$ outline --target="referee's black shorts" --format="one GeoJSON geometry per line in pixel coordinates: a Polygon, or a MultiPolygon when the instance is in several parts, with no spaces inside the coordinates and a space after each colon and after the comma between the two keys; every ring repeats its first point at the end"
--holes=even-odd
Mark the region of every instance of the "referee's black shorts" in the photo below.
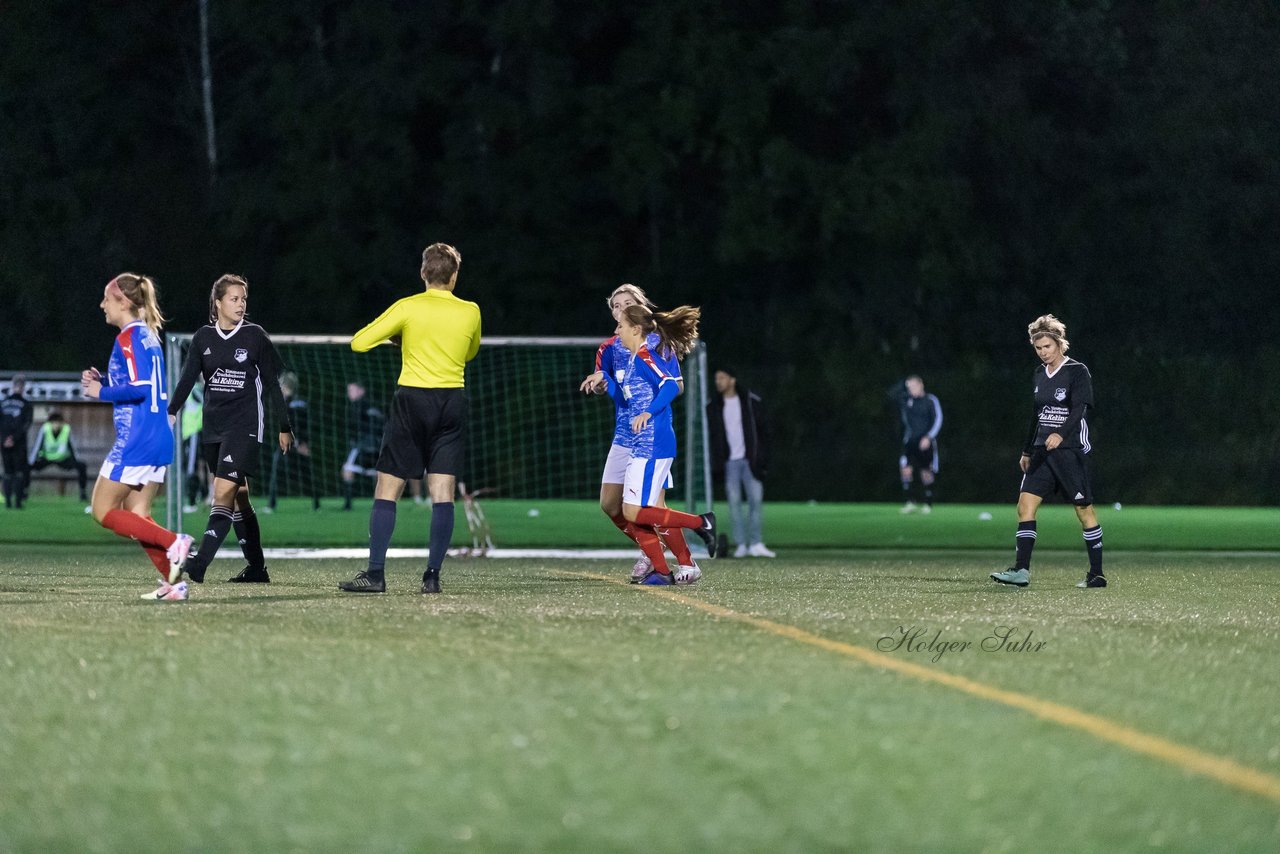
{"type": "Polygon", "coordinates": [[[1094,503],[1092,484],[1092,460],[1082,450],[1059,448],[1053,451],[1047,451],[1042,447],[1037,447],[1033,452],[1027,471],[1024,475],[1020,491],[1036,495],[1043,499],[1051,497],[1056,492],[1075,505],[1086,506],[1094,503]]]}
{"type": "Polygon", "coordinates": [[[390,417],[386,426],[377,466],[377,471],[407,480],[420,478],[426,473],[458,476],[461,472],[465,451],[466,399],[463,388],[438,388],[434,389],[398,386],[393,398],[390,417]]]}

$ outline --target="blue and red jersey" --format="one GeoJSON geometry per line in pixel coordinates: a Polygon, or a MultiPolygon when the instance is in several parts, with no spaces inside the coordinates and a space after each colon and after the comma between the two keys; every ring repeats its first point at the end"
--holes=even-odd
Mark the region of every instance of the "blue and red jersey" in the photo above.
{"type": "MultiPolygon", "coordinates": [[[[622,384],[625,378],[627,367],[632,359],[632,355],[616,335],[604,341],[598,348],[595,361],[596,369],[618,384],[622,384]]],[[[625,400],[620,403],[615,399],[615,430],[613,444],[631,448],[634,436],[631,430],[629,408],[625,400]]],[[[646,348],[652,352],[657,352],[660,337],[655,333],[650,333],[646,339],[646,348]]],[[[672,357],[666,365],[671,369],[670,373],[677,381],[681,379],[679,361],[672,357]]]]}
{"type": "Polygon", "coordinates": [[[632,358],[628,351],[628,361],[623,365],[621,383],[613,375],[606,374],[609,392],[620,409],[625,407],[625,420],[628,437],[627,445],[633,458],[652,459],[675,458],[677,448],[672,415],[671,404],[680,392],[678,360],[673,353],[665,357],[645,344],[632,358]],[[645,411],[652,415],[642,432],[636,433],[631,431],[631,420],[645,411]]]}
{"type": "Polygon", "coordinates": [[[116,440],[106,457],[106,462],[119,466],[163,466],[171,464],[174,450],[172,434],[168,419],[165,367],[163,349],[159,337],[140,320],[127,325],[116,337],[99,398],[112,403],[116,440]]]}

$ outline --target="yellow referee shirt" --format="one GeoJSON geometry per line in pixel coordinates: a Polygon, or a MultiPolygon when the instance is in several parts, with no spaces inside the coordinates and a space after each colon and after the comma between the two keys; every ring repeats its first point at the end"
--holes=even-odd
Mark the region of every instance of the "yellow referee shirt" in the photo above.
{"type": "Polygon", "coordinates": [[[355,352],[365,352],[398,335],[402,351],[402,369],[397,382],[402,386],[425,388],[460,388],[464,386],[464,367],[477,354],[481,337],[481,316],[478,304],[459,299],[450,291],[439,288],[429,288],[423,292],[397,301],[380,316],[352,336],[351,347],[355,352]]]}

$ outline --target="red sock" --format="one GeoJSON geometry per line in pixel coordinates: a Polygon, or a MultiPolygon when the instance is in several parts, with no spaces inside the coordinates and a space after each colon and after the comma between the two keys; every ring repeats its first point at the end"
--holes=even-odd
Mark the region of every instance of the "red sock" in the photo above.
{"type": "Polygon", "coordinates": [[[655,570],[664,575],[669,575],[670,571],[665,559],[662,544],[657,535],[651,527],[629,524],[629,536],[636,540],[640,547],[649,558],[655,570]]]}
{"type": "Polygon", "coordinates": [[[609,516],[610,519],[620,531],[635,542],[635,538],[630,529],[631,525],[620,512],[619,514],[609,516]]]}
{"type": "Polygon", "coordinates": [[[701,527],[702,521],[699,516],[666,508],[656,507],[641,507],[634,520],[638,524],[667,528],[686,528],[695,529],[701,527]]]}
{"type": "Polygon", "coordinates": [[[102,522],[103,526],[121,536],[137,540],[145,546],[152,545],[167,549],[177,538],[175,534],[160,526],[151,519],[120,509],[113,509],[106,514],[102,522]]]}
{"type": "Polygon", "coordinates": [[[694,562],[687,545],[683,532],[680,528],[661,528],[655,530],[672,552],[680,566],[693,566],[694,562]]]}
{"type": "Polygon", "coordinates": [[[147,555],[154,565],[163,580],[168,581],[169,563],[167,555],[167,550],[158,546],[139,543],[147,555]]]}

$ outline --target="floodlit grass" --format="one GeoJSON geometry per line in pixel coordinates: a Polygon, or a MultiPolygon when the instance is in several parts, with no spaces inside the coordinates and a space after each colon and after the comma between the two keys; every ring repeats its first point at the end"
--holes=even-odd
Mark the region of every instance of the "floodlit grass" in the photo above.
{"type": "MultiPolygon", "coordinates": [[[[1013,505],[938,505],[932,515],[902,515],[897,504],[818,504],[765,502],[765,538],[770,547],[998,549],[1012,553],[1016,517],[1013,505]]],[[[1199,507],[1142,507],[1126,505],[1121,511],[1105,505],[1097,508],[1108,550],[1280,550],[1280,510],[1272,508],[1199,507]]],[[[527,501],[486,499],[481,503],[499,547],[626,547],[628,543],[591,501],[527,501]]],[[[256,497],[265,546],[354,546],[366,544],[370,500],[358,499],[352,512],[342,512],[338,499],[327,499],[319,512],[313,512],[305,499],[284,499],[275,515],[261,512],[266,500],[256,497]]],[[[0,513],[0,542],[101,544],[104,534],[74,499],[39,495],[20,513],[0,513]]],[[[1039,513],[1039,545],[1050,548],[1083,548],[1079,523],[1070,507],[1049,503],[1039,513]]],[[[394,547],[426,547],[431,510],[406,499],[399,503],[394,547]]],[[[184,529],[191,533],[203,530],[208,510],[185,515],[184,529]]],[[[470,539],[459,503],[454,546],[469,545],[470,539]]],[[[717,504],[723,533],[731,534],[726,505],[717,504]]],[[[163,506],[157,501],[156,516],[163,522],[163,506]]]]}
{"type": "MultiPolygon", "coordinates": [[[[1107,850],[1273,851],[1280,847],[1280,802],[1007,706],[894,672],[736,618],[747,614],[827,640],[873,650],[906,629],[973,646],[948,652],[888,648],[883,655],[1057,703],[1280,777],[1280,557],[1116,554],[1109,590],[1079,591],[1084,550],[1039,551],[1032,587],[1022,591],[994,586],[985,574],[1004,565],[1006,553],[914,549],[790,551],[775,561],[709,561],[703,583],[676,596],[593,578],[625,578],[628,566],[608,562],[449,560],[442,597],[417,596],[417,561],[392,561],[388,595],[342,596],[333,585],[359,568],[356,561],[274,561],[272,586],[204,585],[185,603],[145,603],[149,566],[137,548],[100,532],[95,546],[0,546],[0,850],[523,851],[1107,850]],[[1001,625],[1044,647],[1014,652],[979,648],[1001,625]]],[[[239,567],[223,560],[210,576],[223,578],[239,567]]]]}

